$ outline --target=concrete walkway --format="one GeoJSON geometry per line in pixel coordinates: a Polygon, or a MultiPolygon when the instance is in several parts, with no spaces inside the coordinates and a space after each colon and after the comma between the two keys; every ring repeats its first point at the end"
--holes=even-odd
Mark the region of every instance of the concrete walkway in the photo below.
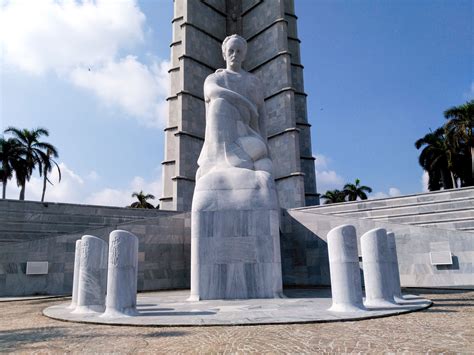
{"type": "Polygon", "coordinates": [[[424,298],[434,300],[434,305],[428,309],[418,312],[383,318],[350,322],[248,326],[174,327],[176,328],[112,326],[74,323],[53,320],[42,315],[42,310],[47,307],[67,302],[66,298],[61,300],[53,299],[0,303],[0,352],[33,353],[224,353],[361,353],[407,352],[412,353],[474,353],[474,292],[452,291],[420,291],[410,290],[410,293],[418,293],[424,298]]]}

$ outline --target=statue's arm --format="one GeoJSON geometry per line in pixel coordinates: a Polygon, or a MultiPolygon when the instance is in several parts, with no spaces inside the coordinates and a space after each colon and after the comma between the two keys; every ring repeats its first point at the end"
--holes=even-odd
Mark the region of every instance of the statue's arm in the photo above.
{"type": "Polygon", "coordinates": [[[253,111],[254,115],[258,115],[258,109],[250,100],[243,96],[235,92],[224,87],[217,82],[215,76],[212,74],[206,78],[204,85],[204,94],[206,103],[214,99],[221,98],[226,100],[234,104],[239,104],[245,102],[246,106],[253,111]]]}

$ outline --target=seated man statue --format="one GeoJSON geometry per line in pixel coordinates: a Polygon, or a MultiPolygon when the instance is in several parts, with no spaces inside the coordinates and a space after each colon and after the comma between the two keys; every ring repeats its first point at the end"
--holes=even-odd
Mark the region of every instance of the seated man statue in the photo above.
{"type": "Polygon", "coordinates": [[[204,84],[204,94],[206,106],[206,122],[205,141],[198,162],[199,167],[196,176],[196,183],[192,205],[191,278],[191,299],[267,298],[280,296],[282,290],[279,236],[279,207],[267,142],[265,121],[266,117],[262,83],[256,76],[242,69],[242,63],[246,56],[247,44],[244,38],[237,35],[226,37],[222,45],[222,52],[227,66],[208,76],[204,84]]]}

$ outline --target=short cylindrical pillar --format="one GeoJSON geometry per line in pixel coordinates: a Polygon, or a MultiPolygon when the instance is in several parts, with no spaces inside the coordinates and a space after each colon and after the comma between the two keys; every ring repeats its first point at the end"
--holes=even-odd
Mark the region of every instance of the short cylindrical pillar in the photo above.
{"type": "Polygon", "coordinates": [[[393,288],[391,284],[392,279],[390,271],[390,264],[387,240],[387,234],[385,229],[381,228],[377,228],[366,232],[361,238],[361,249],[362,255],[365,290],[366,295],[365,306],[370,307],[389,307],[395,305],[392,292],[393,288]]]}
{"type": "Polygon", "coordinates": [[[329,232],[327,237],[332,297],[332,307],[328,310],[339,312],[356,312],[365,310],[363,303],[362,287],[360,273],[356,231],[354,226],[350,225],[343,225],[333,229],[329,232]]]}
{"type": "Polygon", "coordinates": [[[137,315],[136,307],[137,285],[138,257],[138,238],[131,233],[123,230],[116,230],[110,233],[109,242],[109,249],[107,287],[106,306],[106,310],[102,317],[111,317],[130,316],[137,315]]]}
{"type": "Polygon", "coordinates": [[[401,292],[401,288],[399,268],[398,261],[396,243],[395,234],[392,232],[387,232],[387,240],[389,252],[389,258],[391,265],[392,284],[393,290],[392,289],[393,296],[395,301],[404,300],[401,292]]]}
{"type": "Polygon", "coordinates": [[[90,235],[86,235],[82,237],[81,249],[80,268],[78,287],[77,305],[74,311],[76,313],[103,312],[105,308],[106,280],[107,276],[107,243],[101,239],[90,235]]]}
{"type": "Polygon", "coordinates": [[[71,304],[68,308],[74,309],[75,308],[77,304],[78,288],[79,279],[80,267],[81,245],[81,241],[80,239],[76,241],[75,246],[75,253],[74,266],[73,277],[72,298],[71,304]]]}

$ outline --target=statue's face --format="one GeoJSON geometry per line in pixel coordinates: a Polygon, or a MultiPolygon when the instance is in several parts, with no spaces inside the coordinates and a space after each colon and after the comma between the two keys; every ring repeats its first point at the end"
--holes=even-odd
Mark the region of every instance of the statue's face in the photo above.
{"type": "Polygon", "coordinates": [[[245,57],[245,53],[244,46],[240,40],[236,39],[232,39],[227,42],[224,55],[227,63],[233,65],[231,66],[237,65],[241,65],[245,57]]]}

